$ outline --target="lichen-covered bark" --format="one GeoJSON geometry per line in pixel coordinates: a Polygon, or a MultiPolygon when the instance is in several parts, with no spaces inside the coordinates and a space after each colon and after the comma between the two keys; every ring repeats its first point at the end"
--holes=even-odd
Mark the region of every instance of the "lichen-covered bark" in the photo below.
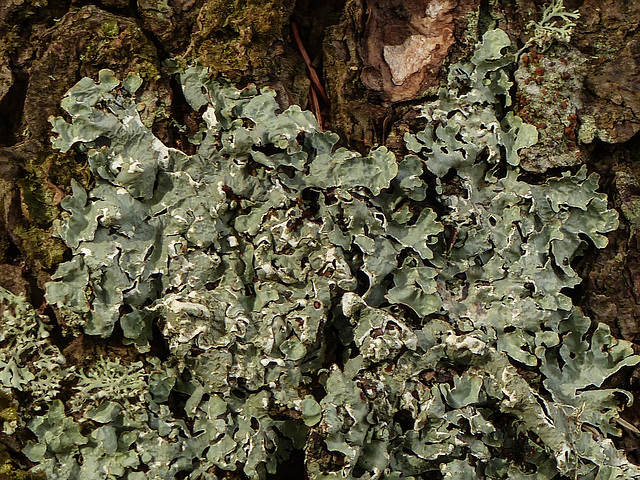
{"type": "MultiPolygon", "coordinates": [[[[92,179],[82,157],[72,152],[64,154],[51,150],[49,115],[61,115],[60,102],[63,94],[83,76],[95,77],[100,68],[112,68],[120,78],[136,71],[144,80],[144,108],[140,117],[166,145],[182,145],[184,135],[197,131],[197,124],[162,64],[167,57],[184,57],[186,61],[198,61],[236,82],[274,86],[281,108],[297,103],[306,108],[309,82],[305,67],[289,32],[292,18],[301,26],[302,38],[324,82],[331,104],[321,106],[331,128],[353,147],[364,149],[380,143],[400,150],[403,133],[416,130],[418,122],[411,102],[436,93],[447,64],[466,56],[484,31],[497,25],[522,47],[530,35],[529,22],[538,18],[543,1],[404,0],[351,0],[323,2],[322,6],[300,0],[181,0],[151,1],[103,0],[92,2],[56,0],[6,0],[0,9],[0,286],[27,295],[35,306],[44,310],[43,287],[67,251],[62,243],[51,236],[52,221],[60,215],[59,203],[70,191],[71,179],[90,187],[92,179]]],[[[586,164],[603,176],[602,188],[613,198],[623,221],[607,249],[597,255],[589,251],[581,266],[587,279],[574,296],[594,319],[611,325],[627,340],[640,343],[640,265],[638,258],[640,219],[640,169],[637,164],[638,132],[640,128],[640,32],[640,3],[623,0],[565,0],[567,9],[579,9],[581,16],[570,44],[553,46],[548,52],[530,46],[514,75],[516,94],[515,112],[539,129],[540,142],[523,155],[522,164],[534,180],[549,170],[586,164]]],[[[619,378],[620,386],[639,392],[629,375],[619,378]]],[[[630,411],[627,420],[640,429],[638,412],[630,411]]],[[[75,343],[71,351],[81,358],[82,347],[75,343]]],[[[19,451],[22,439],[17,435],[11,440],[19,451]]],[[[625,437],[630,452],[638,447],[625,437]]],[[[24,461],[16,452],[12,461],[24,461]]],[[[340,459],[326,458],[328,464],[340,459]]]]}

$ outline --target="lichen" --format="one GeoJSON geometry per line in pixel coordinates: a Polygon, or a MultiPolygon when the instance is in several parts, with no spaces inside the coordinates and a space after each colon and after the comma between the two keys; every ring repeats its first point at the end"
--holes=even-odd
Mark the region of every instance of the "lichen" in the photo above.
{"type": "Polygon", "coordinates": [[[0,387],[5,393],[28,392],[34,399],[34,407],[38,409],[58,395],[66,373],[61,367],[65,363],[65,359],[58,348],[50,342],[50,333],[52,327],[47,320],[36,313],[31,305],[22,297],[18,297],[0,287],[0,348],[0,387]]]}
{"type": "Polygon", "coordinates": [[[551,0],[545,7],[542,12],[540,20],[530,22],[529,27],[533,27],[532,41],[543,51],[549,48],[553,42],[557,41],[562,42],[569,42],[574,28],[576,25],[575,20],[579,18],[578,10],[572,11],[568,11],[564,5],[563,0],[551,0]]]}
{"type": "MultiPolygon", "coordinates": [[[[48,412],[31,412],[27,426],[35,436],[24,451],[38,470],[55,479],[95,478],[214,479],[221,472],[240,472],[252,479],[264,479],[302,450],[310,479],[413,479],[436,474],[448,478],[639,478],[640,472],[610,440],[621,433],[611,422],[631,396],[625,391],[602,388],[605,380],[622,368],[639,362],[629,343],[614,338],[606,325],[592,325],[565,293],[581,281],[572,264],[588,246],[603,248],[618,222],[594,176],[583,169],[529,184],[520,174],[520,155],[537,141],[537,129],[511,112],[511,70],[517,60],[505,31],[489,30],[469,61],[451,65],[447,87],[419,108],[426,127],[404,137],[411,154],[399,158],[382,146],[364,155],[337,146],[337,135],[320,130],[311,114],[293,106],[280,113],[272,91],[211,80],[207,69],[193,65],[177,75],[188,104],[202,115],[202,137],[193,156],[164,145],[139,118],[136,78],[118,80],[110,70],[101,71],[97,82],[84,77],[61,102],[71,121],[52,117],[54,146],[64,152],[74,148],[86,154],[96,184],[88,191],[75,181],[55,231],[73,253],[47,285],[46,298],[69,330],[107,338],[116,330],[140,352],[140,359],[130,363],[105,356],[85,368],[69,368],[61,361],[51,365],[51,378],[65,378],[65,405],[58,398],[59,387],[32,393],[38,399],[50,398],[48,412]],[[167,347],[161,359],[153,355],[159,342],[167,347]]],[[[39,367],[27,368],[14,346],[25,341],[46,360],[55,354],[42,319],[20,299],[2,293],[15,311],[4,329],[5,388],[22,390],[39,381],[39,367]]]]}

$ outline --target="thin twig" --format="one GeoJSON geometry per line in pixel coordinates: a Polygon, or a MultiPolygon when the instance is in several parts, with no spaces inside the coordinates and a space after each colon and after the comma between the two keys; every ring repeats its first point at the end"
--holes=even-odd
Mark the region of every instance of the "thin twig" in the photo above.
{"type": "Polygon", "coordinates": [[[315,89],[311,88],[309,91],[309,102],[313,113],[317,120],[320,131],[324,131],[323,130],[322,122],[323,124],[322,116],[318,99],[315,89]]]}
{"type": "Polygon", "coordinates": [[[296,23],[292,21],[291,26],[294,39],[299,50],[305,62],[312,85],[317,94],[329,105],[329,99],[320,81],[319,77],[301,40],[296,23]]]}

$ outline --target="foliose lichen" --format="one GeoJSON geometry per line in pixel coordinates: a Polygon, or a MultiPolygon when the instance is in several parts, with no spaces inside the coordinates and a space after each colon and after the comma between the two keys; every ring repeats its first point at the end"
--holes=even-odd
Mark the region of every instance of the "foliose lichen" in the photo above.
{"type": "Polygon", "coordinates": [[[105,357],[86,369],[65,369],[63,360],[30,366],[12,345],[25,341],[45,359],[60,357],[47,338],[43,321],[21,299],[1,293],[16,312],[4,311],[1,384],[7,389],[25,389],[45,370],[74,386],[66,406],[57,398],[56,384],[48,393],[35,389],[33,397],[54,399],[46,413],[34,412],[27,426],[36,436],[24,452],[49,478],[158,479],[215,479],[220,471],[241,471],[250,479],[264,479],[300,450],[310,479],[415,479],[431,473],[457,479],[637,478],[640,472],[610,440],[621,433],[613,423],[628,392],[601,388],[605,380],[622,367],[639,363],[628,342],[614,339],[606,325],[592,325],[565,293],[581,281],[571,264],[589,243],[600,249],[608,243],[604,234],[617,228],[617,216],[585,168],[533,184],[520,177],[519,152],[537,142],[537,130],[510,112],[510,71],[516,60],[508,37],[502,30],[487,31],[470,62],[454,64],[437,100],[420,107],[427,126],[404,137],[411,154],[399,159],[382,146],[364,156],[336,146],[337,135],[319,129],[312,115],[294,106],[280,113],[273,92],[211,80],[205,68],[193,65],[177,75],[188,103],[203,114],[203,134],[195,156],[164,146],[140,120],[135,97],[141,79],[132,75],[121,82],[105,69],[96,81],[84,77],[62,101],[72,123],[53,117],[54,145],[64,152],[75,147],[86,153],[97,183],[88,192],[75,182],[55,232],[72,250],[73,258],[59,267],[45,293],[67,331],[109,337],[117,326],[145,360],[127,364],[105,357]],[[154,328],[159,329],[169,351],[163,360],[150,355],[154,328]]]}

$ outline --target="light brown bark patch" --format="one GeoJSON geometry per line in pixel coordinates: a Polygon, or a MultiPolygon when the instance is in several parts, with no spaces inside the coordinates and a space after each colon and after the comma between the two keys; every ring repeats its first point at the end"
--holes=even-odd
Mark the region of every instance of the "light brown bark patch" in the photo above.
{"type": "Polygon", "coordinates": [[[362,43],[363,60],[365,67],[362,73],[362,80],[365,86],[380,93],[384,101],[395,102],[417,98],[429,88],[437,84],[437,76],[455,40],[454,34],[456,17],[460,14],[459,0],[382,0],[368,5],[368,18],[362,43]]]}

